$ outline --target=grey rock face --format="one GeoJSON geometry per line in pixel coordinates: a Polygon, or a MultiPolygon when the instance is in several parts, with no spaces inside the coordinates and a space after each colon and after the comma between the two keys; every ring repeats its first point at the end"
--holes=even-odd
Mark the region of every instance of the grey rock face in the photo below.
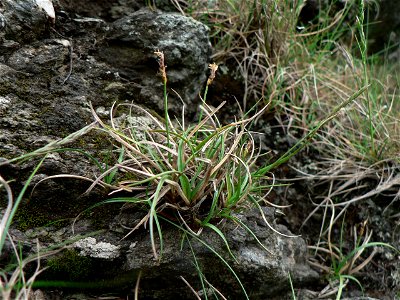
{"type": "MultiPolygon", "coordinates": [[[[154,51],[159,50],[165,52],[168,68],[169,86],[179,92],[192,112],[198,108],[193,104],[206,79],[207,64],[211,50],[205,26],[191,19],[175,14],[163,14],[145,9],[117,21],[111,25],[100,19],[73,17],[65,13],[56,19],[58,34],[52,31],[46,15],[33,1],[9,1],[1,0],[0,5],[0,98],[0,156],[10,158],[18,154],[38,148],[48,142],[78,130],[93,120],[87,106],[89,100],[95,107],[102,106],[108,109],[114,101],[134,101],[142,104],[150,109],[162,112],[163,106],[161,79],[157,76],[158,68],[154,51]]],[[[172,96],[170,108],[180,114],[182,104],[172,96]]],[[[59,12],[63,7],[56,6],[59,12]]]]}
{"type": "Polygon", "coordinates": [[[88,256],[97,258],[110,259],[114,259],[120,255],[118,247],[110,243],[102,242],[97,242],[95,238],[91,237],[88,237],[78,241],[73,245],[77,248],[81,250],[80,254],[83,256],[88,256]]]}
{"type": "MultiPolygon", "coordinates": [[[[163,249],[159,260],[155,260],[151,248],[149,233],[140,229],[124,239],[120,239],[127,231],[116,233],[121,230],[120,222],[128,218],[133,221],[136,216],[128,214],[116,216],[115,221],[110,223],[110,229],[94,238],[86,238],[72,245],[80,255],[93,260],[90,264],[107,265],[107,271],[99,271],[93,281],[102,280],[106,282],[111,279],[123,285],[124,278],[129,275],[133,282],[141,270],[140,296],[146,299],[193,299],[193,294],[182,280],[181,276],[191,283],[195,290],[202,294],[198,271],[195,266],[196,261],[204,277],[229,299],[244,299],[243,291],[229,268],[233,270],[244,286],[251,299],[267,299],[289,289],[289,272],[294,284],[303,285],[317,280],[318,274],[311,269],[306,261],[306,245],[301,237],[289,238],[280,236],[270,230],[256,209],[235,216],[253,232],[251,233],[238,224],[229,221],[218,226],[225,236],[234,257],[229,255],[225,242],[212,230],[206,229],[196,238],[189,235],[185,239],[182,231],[163,223],[163,249]],[[259,243],[264,244],[265,250],[259,243]]],[[[49,234],[46,239],[60,240],[60,232],[65,240],[74,238],[69,227],[49,234]]],[[[274,228],[285,234],[291,234],[284,226],[273,223],[272,209],[263,209],[274,228]]],[[[91,229],[86,222],[78,222],[75,227],[75,233],[84,233],[91,229]]],[[[161,244],[157,238],[157,248],[161,244]]]]}
{"type": "Polygon", "coordinates": [[[4,50],[8,48],[13,48],[17,47],[18,43],[29,41],[31,41],[41,36],[46,32],[47,20],[47,15],[42,9],[37,6],[34,0],[11,1],[3,0],[0,3],[0,39],[2,42],[0,49],[4,50]]]}
{"type": "MultiPolygon", "coordinates": [[[[119,68],[122,75],[132,79],[142,86],[138,95],[139,101],[162,109],[162,80],[154,75],[158,68],[153,52],[159,50],[164,52],[166,58],[168,82],[169,86],[178,92],[185,102],[189,111],[194,113],[197,95],[202,90],[205,80],[211,52],[211,46],[208,39],[208,28],[201,23],[189,18],[173,13],[163,13],[142,9],[114,22],[109,33],[107,34],[104,47],[100,47],[100,56],[109,64],[119,68]],[[154,68],[148,68],[150,64],[154,68]]],[[[170,105],[172,110],[179,111],[182,104],[171,92],[170,105]]]]}

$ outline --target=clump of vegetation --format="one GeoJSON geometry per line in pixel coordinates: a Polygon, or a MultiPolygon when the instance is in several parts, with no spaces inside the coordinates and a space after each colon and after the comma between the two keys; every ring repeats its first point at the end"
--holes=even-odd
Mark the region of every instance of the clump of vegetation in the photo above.
{"type": "MultiPolygon", "coordinates": [[[[213,59],[224,64],[244,82],[245,92],[242,108],[261,99],[263,103],[268,103],[275,112],[275,119],[286,136],[297,140],[309,134],[326,114],[356,91],[366,87],[359,100],[350,104],[316,132],[314,141],[306,145],[312,156],[309,162],[300,169],[292,166],[299,174],[294,180],[310,180],[320,193],[316,199],[311,195],[315,208],[305,220],[304,224],[318,213],[323,214],[320,236],[312,237],[317,247],[316,256],[321,253],[321,242],[332,256],[339,255],[327,261],[329,274],[338,274],[334,261],[341,260],[345,256],[344,250],[336,251],[335,246],[340,238],[329,233],[341,230],[331,228],[339,227],[338,220],[350,224],[344,227],[349,236],[354,235],[352,228],[354,220],[344,219],[349,208],[361,205],[362,201],[379,197],[387,199],[387,195],[392,195],[384,210],[386,217],[396,218],[387,214],[398,198],[400,160],[398,155],[400,148],[399,114],[400,106],[398,65],[389,63],[385,56],[368,55],[368,25],[364,18],[370,5],[376,5],[376,1],[321,1],[319,12],[310,23],[303,24],[299,23],[301,11],[307,1],[246,0],[224,1],[190,1],[172,0],[176,7],[182,14],[189,15],[208,24],[211,29],[212,41],[215,48],[213,59]]],[[[360,268],[351,270],[339,268],[341,274],[346,273],[353,276],[360,268]]],[[[368,220],[357,220],[361,225],[368,220]]],[[[368,244],[373,236],[367,236],[368,244]]],[[[366,263],[372,261],[367,255],[366,263]]],[[[291,181],[285,178],[284,183],[291,181]]]]}
{"type": "MultiPolygon", "coordinates": [[[[212,59],[230,69],[244,84],[244,97],[238,105],[243,110],[237,120],[224,126],[217,116],[224,103],[214,109],[207,104],[208,89],[215,78],[218,67],[216,63],[210,64],[210,75],[202,98],[200,116],[195,124],[186,124],[183,110],[181,119],[171,119],[168,110],[167,75],[163,52],[156,50],[164,91],[164,121],[160,121],[145,109],[135,104],[119,104],[112,107],[109,122],[104,121],[92,110],[96,122],[62,140],[10,161],[24,160],[53,151],[62,151],[65,144],[97,127],[114,140],[113,157],[118,157],[115,164],[105,166],[93,159],[103,173],[95,179],[73,176],[92,182],[89,192],[96,184],[110,189],[112,198],[98,204],[115,203],[132,203],[145,208],[146,214],[131,232],[148,223],[154,256],[161,259],[163,243],[161,219],[177,226],[187,235],[197,237],[205,227],[213,230],[226,242],[217,224],[221,219],[234,219],[232,212],[243,210],[251,206],[272,205],[265,197],[274,186],[269,173],[307,146],[314,155],[313,174],[298,170],[302,179],[311,179],[328,188],[304,222],[320,211],[323,215],[320,233],[310,248],[315,254],[310,263],[338,281],[320,293],[324,296],[335,293],[339,299],[348,279],[361,284],[354,276],[371,262],[376,252],[374,247],[389,245],[371,242],[372,235],[364,222],[360,232],[353,226],[345,226],[346,210],[363,200],[390,193],[395,195],[387,208],[398,199],[400,138],[399,116],[400,102],[398,91],[399,77],[387,63],[380,65],[374,62],[380,59],[367,56],[367,25],[364,21],[364,1],[346,1],[343,8],[334,12],[335,0],[323,10],[314,22],[298,29],[299,14],[306,1],[247,0],[195,1],[172,0],[173,4],[182,12],[210,25],[215,52],[212,59]],[[286,135],[299,141],[277,159],[269,161],[266,165],[259,165],[260,153],[250,130],[267,109],[273,109],[278,123],[286,135]],[[148,121],[140,130],[127,120],[116,120],[119,110],[140,112],[148,121]],[[346,231],[353,235],[354,243],[350,245],[344,238],[346,231]],[[339,237],[334,233],[340,219],[342,220],[339,237]],[[347,32],[352,33],[346,43],[341,39],[347,32]]],[[[0,250],[2,250],[8,229],[22,196],[8,206],[0,227],[0,250]]],[[[10,295],[20,277],[27,291],[31,286],[31,280],[24,281],[22,267],[10,278],[5,275],[1,291],[10,295]]],[[[10,196],[7,182],[2,179],[1,183],[10,196]]]]}
{"type": "MultiPolygon", "coordinates": [[[[109,199],[105,202],[121,201],[142,204],[148,207],[148,213],[138,224],[149,223],[150,232],[154,255],[158,257],[153,235],[155,227],[162,242],[162,233],[159,221],[159,215],[182,224],[190,231],[197,234],[206,226],[222,234],[213,224],[217,220],[230,217],[232,212],[247,208],[251,202],[262,202],[262,194],[271,187],[267,182],[268,177],[254,176],[255,163],[258,156],[253,137],[246,127],[264,111],[262,110],[251,117],[243,117],[236,122],[222,126],[216,115],[224,103],[216,108],[209,107],[206,102],[207,90],[215,77],[218,66],[210,63],[210,73],[203,99],[200,118],[197,124],[185,124],[184,113],[181,120],[171,120],[168,114],[167,75],[163,52],[156,51],[164,88],[165,122],[161,122],[144,109],[134,104],[129,105],[131,110],[140,111],[151,121],[146,129],[127,124],[119,126],[112,118],[108,126],[92,111],[98,123],[115,140],[120,157],[119,162],[105,172],[94,182],[92,186],[99,183],[111,174],[117,176],[116,172],[121,173],[120,177],[128,173],[132,179],[119,181],[114,185],[114,192],[122,191],[132,193],[133,196],[109,199]]],[[[116,109],[127,104],[121,104],[111,111],[110,116],[116,115],[116,109]]]]}
{"type": "MultiPolygon", "coordinates": [[[[163,81],[165,118],[164,122],[160,121],[138,105],[132,104],[120,104],[111,108],[109,125],[99,118],[92,107],[92,112],[102,131],[108,133],[115,141],[118,162],[97,178],[88,190],[99,184],[111,188],[113,194],[121,192],[125,196],[108,199],[95,206],[111,203],[123,202],[142,206],[147,213],[128,234],[130,234],[143,224],[148,224],[154,257],[160,260],[163,249],[163,235],[160,220],[165,220],[182,230],[185,236],[190,235],[200,241],[220,258],[237,279],[246,297],[246,291],[234,271],[225,260],[208,245],[204,244],[198,236],[205,227],[216,232],[225,242],[228,252],[233,256],[223,233],[215,224],[222,219],[229,219],[235,221],[249,231],[258,241],[256,236],[247,227],[234,217],[232,213],[252,207],[257,207],[267,225],[278,234],[285,235],[275,230],[268,222],[261,207],[265,205],[275,205],[266,201],[266,195],[274,186],[267,174],[273,169],[286,162],[303,148],[308,145],[319,129],[337,115],[341,109],[356,99],[366,88],[361,89],[337,106],[304,137],[277,159],[263,166],[256,165],[260,154],[256,149],[254,138],[247,127],[266,110],[268,106],[264,106],[250,117],[243,113],[241,119],[223,126],[216,115],[224,103],[216,108],[209,107],[206,102],[208,88],[213,81],[218,68],[216,64],[209,64],[210,74],[202,100],[201,112],[197,123],[185,126],[184,109],[181,120],[171,120],[168,111],[167,76],[164,54],[159,51],[155,51],[159,64],[159,72],[163,81]],[[142,122],[144,128],[129,123],[129,118],[123,122],[116,119],[118,108],[127,106],[131,110],[139,111],[152,122],[142,122]],[[159,245],[156,245],[155,231],[158,235],[159,245]],[[128,176],[129,180],[119,180],[128,176]]],[[[264,249],[269,250],[259,242],[264,249]]]]}

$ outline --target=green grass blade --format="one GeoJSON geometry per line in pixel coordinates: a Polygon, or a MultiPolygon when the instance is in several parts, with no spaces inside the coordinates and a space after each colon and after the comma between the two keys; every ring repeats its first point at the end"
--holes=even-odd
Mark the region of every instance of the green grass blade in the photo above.
{"type": "Polygon", "coordinates": [[[39,169],[46,158],[48,156],[44,156],[41,160],[30,175],[23,187],[16,200],[5,224],[5,226],[1,236],[0,243],[0,254],[2,254],[2,252],[4,245],[6,237],[6,234],[8,231],[14,216],[17,210],[20,203],[21,202],[26,191],[33,178],[39,169]]]}
{"type": "Polygon", "coordinates": [[[292,299],[295,300],[296,300],[296,297],[293,284],[292,279],[289,271],[288,273],[288,277],[291,289],[292,295],[292,299]]]}
{"type": "Polygon", "coordinates": [[[370,242],[372,243],[367,243],[358,247],[357,247],[350,252],[339,264],[337,268],[339,270],[341,270],[346,264],[356,253],[365,248],[377,246],[384,247],[386,247],[393,250],[398,253],[400,253],[400,250],[386,243],[378,242],[370,242]]]}
{"type": "Polygon", "coordinates": [[[184,148],[185,144],[183,140],[180,140],[178,147],[177,167],[178,171],[182,173],[184,171],[185,167],[185,152],[184,148]]]}
{"type": "Polygon", "coordinates": [[[157,188],[154,194],[153,200],[151,202],[149,217],[149,226],[150,236],[153,253],[155,258],[158,259],[158,256],[155,244],[154,231],[154,222],[156,222],[157,229],[160,241],[161,254],[162,252],[162,233],[160,225],[158,221],[157,213],[156,208],[159,201],[162,195],[160,197],[161,190],[164,186],[164,184],[165,180],[169,178],[167,176],[163,176],[157,186],[157,188]]]}
{"type": "Polygon", "coordinates": [[[238,262],[236,258],[231,251],[231,250],[225,236],[221,231],[221,230],[216,227],[215,225],[208,223],[202,225],[205,227],[207,227],[209,228],[218,234],[221,238],[225,244],[230,255],[235,261],[237,264],[238,262]]]}
{"type": "Polygon", "coordinates": [[[345,285],[344,284],[344,278],[345,277],[341,276],[339,278],[339,283],[338,292],[336,298],[336,300],[340,300],[341,298],[342,292],[345,285]]]}
{"type": "Polygon", "coordinates": [[[178,228],[180,230],[184,232],[201,243],[215,255],[219,258],[232,274],[233,275],[240,286],[242,290],[246,300],[250,300],[245,288],[242,283],[240,279],[236,273],[227,261],[212,247],[200,238],[182,227],[167,219],[160,216],[163,220],[178,228]]]}
{"type": "MultiPolygon", "coordinates": [[[[364,290],[362,285],[360,281],[353,276],[349,275],[340,275],[340,278],[344,278],[354,281],[360,288],[363,295],[364,295],[364,290]]],[[[344,287],[343,285],[341,289],[339,285],[340,290],[344,288],[344,287]]],[[[341,295],[339,295],[339,292],[338,293],[338,294],[340,297],[341,295]]],[[[341,299],[339,298],[341,297],[337,298],[337,299],[341,299]]],[[[341,290],[340,292],[341,294],[341,290]]]]}
{"type": "Polygon", "coordinates": [[[202,227],[205,223],[206,225],[214,216],[215,218],[215,212],[218,205],[219,198],[222,191],[224,187],[225,182],[222,182],[221,185],[218,190],[214,192],[212,203],[209,211],[206,218],[202,222],[202,227]]]}
{"type": "Polygon", "coordinates": [[[186,239],[187,240],[194,260],[194,265],[198,273],[198,277],[199,277],[204,294],[206,300],[208,299],[207,295],[207,291],[204,282],[204,278],[203,280],[204,275],[203,275],[195,253],[189,238],[188,238],[186,234],[184,234],[184,239],[186,239]]]}
{"type": "MultiPolygon", "coordinates": [[[[113,181],[118,171],[118,168],[115,168],[115,169],[105,176],[104,179],[107,184],[111,184],[113,181]]],[[[121,164],[123,161],[124,156],[125,152],[125,149],[122,145],[118,159],[118,163],[121,164]]]]}
{"type": "Polygon", "coordinates": [[[191,185],[189,180],[186,174],[182,173],[179,177],[180,184],[183,192],[189,201],[191,201],[191,195],[192,197],[191,189],[191,185]]]}
{"type": "Polygon", "coordinates": [[[349,104],[361,95],[370,86],[365,86],[354,93],[351,97],[334,108],[332,112],[323,120],[319,122],[315,128],[309,132],[306,136],[301,139],[292,147],[284,154],[273,163],[262,168],[258,170],[253,174],[256,176],[263,176],[271,170],[286,162],[309,144],[311,140],[316,134],[320,128],[335,117],[340,110],[349,104]]]}

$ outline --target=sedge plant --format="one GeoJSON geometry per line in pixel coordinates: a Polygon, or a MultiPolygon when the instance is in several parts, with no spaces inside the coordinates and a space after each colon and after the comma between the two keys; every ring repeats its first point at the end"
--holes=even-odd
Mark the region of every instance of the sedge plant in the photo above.
{"type": "MultiPolygon", "coordinates": [[[[164,55],[162,51],[155,51],[159,61],[160,72],[164,89],[165,121],[161,121],[139,106],[134,104],[113,105],[110,112],[111,118],[109,125],[99,118],[91,106],[96,122],[60,141],[40,149],[29,155],[16,158],[23,161],[32,157],[55,151],[66,151],[66,148],[58,148],[80,136],[94,128],[94,124],[98,124],[99,128],[113,138],[117,145],[118,161],[114,166],[110,167],[94,180],[89,178],[92,184],[87,191],[98,185],[112,190],[111,195],[121,192],[129,196],[111,198],[98,204],[121,202],[142,205],[147,213],[132,231],[144,224],[148,224],[154,257],[160,260],[162,252],[163,240],[160,219],[177,225],[189,235],[200,240],[198,236],[204,228],[209,228],[218,234],[223,240],[230,254],[234,258],[223,232],[216,226],[221,219],[231,219],[248,230],[266,251],[268,250],[247,227],[234,217],[233,212],[244,210],[254,205],[259,208],[264,220],[271,229],[278,233],[268,222],[263,214],[261,207],[264,203],[266,194],[272,187],[267,176],[269,172],[289,159],[307,145],[319,129],[338,114],[341,109],[360,95],[365,88],[360,90],[337,107],[306,136],[275,162],[260,168],[256,164],[260,153],[256,150],[254,138],[247,127],[266,110],[267,105],[250,117],[243,115],[241,119],[223,126],[216,115],[224,103],[214,109],[206,104],[208,86],[212,84],[217,70],[217,64],[210,64],[210,74],[202,101],[200,118],[197,124],[186,126],[183,112],[182,120],[171,120],[168,111],[167,76],[164,55]],[[153,125],[140,129],[129,124],[121,125],[113,118],[119,109],[137,110],[150,120],[153,125]],[[155,244],[158,235],[159,245],[155,244]]],[[[7,221],[1,222],[4,228],[9,228],[10,212],[7,208],[7,221]]],[[[247,296],[244,288],[239,279],[227,262],[223,260],[229,269],[235,276],[247,296]]],[[[85,177],[69,175],[74,178],[86,179],[85,177]]],[[[4,235],[0,242],[4,245],[4,235]]],[[[11,209],[11,214],[15,213],[15,209],[11,209]]],[[[66,176],[58,175],[50,178],[66,176]]],[[[223,259],[221,255],[214,252],[219,257],[223,259]]],[[[100,168],[100,163],[94,160],[100,168]]]]}
{"type": "MultiPolygon", "coordinates": [[[[143,217],[127,235],[146,223],[150,232],[150,239],[154,257],[160,260],[162,256],[163,240],[161,221],[169,223],[206,246],[221,259],[237,280],[247,298],[246,291],[229,263],[209,245],[205,244],[199,236],[204,228],[212,229],[223,240],[230,255],[235,259],[224,234],[217,226],[218,222],[224,219],[231,220],[246,229],[266,251],[268,251],[246,225],[236,218],[233,213],[253,207],[257,207],[266,224],[275,232],[282,235],[269,224],[261,207],[266,204],[265,196],[273,186],[268,176],[273,169],[286,162],[303,148],[308,145],[319,129],[331,120],[346,106],[357,98],[367,87],[362,88],[336,107],[303,138],[279,158],[265,166],[257,166],[258,158],[260,154],[256,149],[253,136],[248,129],[252,122],[266,110],[267,105],[250,117],[243,114],[241,119],[223,126],[216,115],[224,103],[216,108],[209,107],[206,102],[208,88],[212,83],[218,68],[216,64],[209,64],[210,74],[202,100],[201,113],[197,123],[185,125],[183,104],[182,120],[171,120],[168,111],[167,75],[164,53],[156,50],[164,95],[164,120],[161,121],[146,110],[135,104],[125,104],[114,105],[110,111],[110,122],[106,123],[98,116],[92,107],[92,112],[101,129],[114,139],[117,152],[120,154],[118,162],[94,180],[88,191],[98,184],[105,184],[104,180],[111,174],[118,179],[114,185],[107,184],[113,189],[110,193],[113,197],[95,205],[96,206],[112,203],[128,203],[143,207],[145,213],[143,217]],[[125,122],[123,125],[115,120],[119,110],[134,110],[151,119],[150,126],[146,121],[143,129],[125,122]],[[119,192],[125,196],[116,196],[119,192]]],[[[189,282],[182,280],[190,287],[189,282]]]]}
{"type": "Polygon", "coordinates": [[[378,247],[384,247],[399,253],[399,250],[386,243],[371,241],[373,232],[368,227],[368,219],[356,226],[354,226],[350,229],[351,237],[351,243],[346,242],[345,234],[346,230],[345,217],[343,217],[343,221],[340,229],[340,233],[336,242],[333,233],[333,227],[335,216],[335,207],[330,203],[332,212],[331,216],[331,220],[328,225],[328,229],[327,240],[321,242],[316,246],[309,246],[309,249],[314,253],[309,259],[309,263],[329,276],[330,282],[317,296],[325,298],[336,294],[336,299],[340,299],[345,288],[350,281],[355,282],[363,292],[363,287],[361,282],[356,278],[360,271],[368,266],[378,252],[378,247]],[[369,248],[373,249],[368,254],[367,251],[369,248]]]}
{"type": "MultiPolygon", "coordinates": [[[[393,166],[393,154],[398,152],[398,120],[396,116],[398,97],[395,92],[384,99],[387,89],[384,81],[372,80],[367,63],[366,37],[364,33],[364,1],[360,2],[357,26],[357,42],[361,52],[361,73],[356,60],[339,42],[340,26],[349,11],[349,5],[331,20],[306,32],[295,33],[296,23],[304,1],[243,0],[219,1],[211,7],[210,1],[186,1],[174,0],[175,5],[183,12],[207,21],[212,27],[212,37],[217,50],[213,57],[218,61],[230,60],[236,62],[245,86],[244,108],[248,107],[251,99],[262,99],[267,103],[272,102],[286,114],[291,123],[285,124],[287,133],[292,128],[301,129],[305,136],[277,160],[260,167],[257,163],[259,155],[248,126],[268,108],[264,105],[252,118],[244,114],[235,122],[222,126],[217,116],[223,104],[215,108],[206,105],[207,92],[215,77],[218,65],[210,64],[210,76],[203,95],[199,121],[195,124],[185,124],[183,107],[181,120],[171,119],[168,110],[168,82],[164,53],[156,51],[163,88],[164,102],[164,121],[160,120],[138,105],[132,104],[114,105],[110,113],[110,124],[105,123],[91,108],[96,122],[60,142],[56,142],[18,159],[22,160],[59,150],[64,144],[98,126],[114,140],[118,159],[115,165],[105,168],[96,161],[102,174],[94,180],[83,177],[92,183],[88,191],[98,184],[111,190],[112,198],[100,203],[132,203],[144,207],[145,215],[133,230],[148,223],[154,256],[160,260],[163,246],[161,220],[176,224],[190,236],[197,237],[205,227],[212,229],[224,240],[229,251],[229,246],[217,225],[221,219],[230,219],[239,223],[232,213],[254,206],[260,208],[265,203],[264,195],[272,188],[268,174],[311,143],[312,138],[319,138],[313,145],[323,155],[327,154],[326,160],[317,164],[320,172],[312,177],[330,182],[333,190],[316,209],[331,207],[329,198],[345,194],[361,181],[379,173],[380,186],[352,199],[332,206],[344,208],[331,220],[330,229],[350,204],[398,187],[399,179],[393,166]],[[121,125],[113,118],[121,110],[136,110],[151,121],[152,125],[140,129],[129,124],[121,125]],[[358,96],[363,96],[362,104],[356,103],[351,111],[344,111],[344,107],[351,104],[358,96]],[[386,109],[380,108],[385,101],[386,109]],[[338,62],[340,67],[332,67],[338,62]]],[[[318,266],[339,280],[337,292],[343,290],[344,282],[366,265],[353,263],[367,247],[382,246],[371,242],[370,232],[348,251],[330,241],[316,248],[331,257],[332,267],[318,266]]],[[[5,238],[3,233],[1,247],[5,238]]]]}
{"type": "Polygon", "coordinates": [[[217,64],[210,64],[210,74],[202,101],[200,118],[197,124],[186,125],[184,119],[172,121],[168,113],[167,77],[164,55],[162,51],[156,51],[164,92],[164,105],[165,117],[164,122],[160,121],[146,110],[134,104],[122,104],[114,106],[110,115],[114,116],[120,108],[133,109],[140,112],[152,121],[152,128],[146,128],[141,131],[131,126],[118,127],[112,118],[109,126],[100,119],[92,108],[93,115],[100,126],[106,132],[119,144],[118,148],[123,149],[124,159],[98,177],[89,189],[100,183],[110,174],[118,171],[120,178],[128,177],[132,179],[120,180],[114,187],[112,193],[123,192],[130,192],[132,196],[126,197],[116,197],[106,200],[107,203],[121,201],[141,204],[147,207],[147,213],[139,224],[148,223],[154,256],[158,259],[159,255],[155,242],[155,233],[157,233],[160,243],[160,250],[162,250],[162,234],[159,216],[181,224],[192,233],[197,235],[207,226],[224,239],[223,233],[214,225],[219,220],[230,216],[233,211],[244,209],[250,205],[249,196],[272,187],[261,183],[265,178],[260,176],[254,177],[252,172],[258,156],[254,140],[247,127],[263,110],[250,117],[241,119],[227,125],[222,126],[216,115],[224,103],[216,108],[211,108],[205,101],[208,87],[214,80],[217,64]]]}

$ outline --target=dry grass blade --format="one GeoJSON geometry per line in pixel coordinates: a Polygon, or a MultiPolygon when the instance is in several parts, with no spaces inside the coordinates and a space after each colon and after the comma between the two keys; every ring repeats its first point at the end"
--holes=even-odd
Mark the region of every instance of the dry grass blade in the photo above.
{"type": "MultiPolygon", "coordinates": [[[[317,299],[324,299],[332,296],[336,294],[339,290],[339,280],[335,280],[331,282],[323,289],[321,291],[318,295],[317,299]]],[[[347,286],[349,279],[347,279],[343,285],[343,287],[347,286]]]]}
{"type": "MultiPolygon", "coordinates": [[[[333,165],[333,169],[325,169],[323,173],[331,173],[331,175],[308,175],[302,178],[321,180],[319,184],[329,184],[329,194],[323,198],[323,199],[315,208],[303,222],[303,226],[319,209],[329,207],[332,205],[327,203],[332,199],[336,197],[345,195],[351,192],[362,191],[369,187],[369,190],[358,196],[352,197],[351,199],[333,204],[336,207],[341,208],[340,212],[335,217],[332,223],[336,223],[339,218],[342,217],[348,207],[362,200],[371,198],[389,191],[397,192],[400,185],[400,177],[397,173],[395,168],[390,167],[386,168],[381,168],[378,173],[377,167],[381,162],[366,168],[360,166],[354,165],[354,162],[343,162],[340,164],[337,163],[333,165]],[[358,184],[361,182],[368,180],[378,180],[379,180],[375,188],[371,190],[370,185],[358,184]]],[[[321,235],[326,234],[325,230],[321,235]]]]}
{"type": "Polygon", "coordinates": [[[130,235],[141,226],[146,223],[147,223],[147,222],[149,218],[149,214],[148,214],[140,220],[136,226],[129,231],[121,240],[122,240],[126,238],[130,235]]]}
{"type": "Polygon", "coordinates": [[[13,299],[17,300],[21,300],[30,299],[32,288],[32,286],[38,275],[46,269],[41,267],[40,262],[41,258],[53,255],[65,248],[61,247],[59,249],[41,252],[40,249],[39,243],[37,240],[37,247],[36,254],[23,259],[19,255],[19,251],[16,246],[11,236],[8,234],[8,238],[11,243],[18,264],[14,270],[9,277],[3,277],[2,280],[0,278],[0,294],[3,300],[9,300],[13,299]],[[34,272],[27,280],[24,268],[29,264],[33,262],[37,264],[34,272]]]}
{"type": "Polygon", "coordinates": [[[90,105],[90,106],[92,113],[96,120],[114,139],[123,145],[123,146],[134,154],[148,163],[153,167],[157,168],[158,167],[149,157],[144,154],[138,149],[136,144],[134,143],[135,141],[123,135],[122,133],[118,132],[109,126],[104,123],[98,116],[94,110],[91,104],[90,105]]]}
{"type": "Polygon", "coordinates": [[[61,148],[66,145],[71,143],[81,137],[85,135],[93,129],[97,127],[97,121],[90,124],[75,132],[60,140],[51,142],[45,146],[36,150],[18,157],[9,160],[1,161],[0,166],[16,162],[27,160],[33,157],[42,156],[55,150],[61,148]]]}
{"type": "Polygon", "coordinates": [[[134,293],[134,298],[135,300],[139,300],[139,289],[141,276],[142,272],[140,270],[138,276],[136,283],[134,293]]]}
{"type": "MultiPolygon", "coordinates": [[[[0,176],[0,188],[2,185],[5,189],[7,194],[7,206],[1,218],[0,227],[0,241],[1,241],[5,240],[5,236],[7,233],[6,229],[6,225],[11,213],[13,206],[13,196],[11,188],[6,180],[5,181],[1,175],[0,176]]],[[[1,249],[2,251],[3,244],[1,244],[0,253],[2,252],[1,249]]]]}
{"type": "Polygon", "coordinates": [[[180,276],[181,280],[187,285],[194,295],[196,299],[201,300],[202,300],[202,299],[190,284],[183,276],[180,276]]]}
{"type": "MultiPolygon", "coordinates": [[[[204,128],[205,124],[210,120],[211,120],[214,115],[225,105],[226,101],[223,101],[218,107],[214,109],[209,112],[205,109],[202,110],[206,113],[207,117],[205,118],[194,127],[192,131],[188,134],[187,138],[189,139],[197,133],[202,128],[204,128]]],[[[214,125],[215,127],[215,124],[214,125]]]]}
{"type": "Polygon", "coordinates": [[[94,180],[90,178],[83,176],[67,174],[61,174],[57,175],[47,176],[46,178],[42,179],[36,183],[32,189],[31,194],[32,195],[38,185],[48,180],[55,179],[63,179],[67,178],[80,180],[83,181],[88,181],[92,183],[91,187],[85,192],[85,194],[90,192],[94,186],[100,186],[103,188],[112,188],[113,186],[104,182],[99,179],[94,180]]]}

